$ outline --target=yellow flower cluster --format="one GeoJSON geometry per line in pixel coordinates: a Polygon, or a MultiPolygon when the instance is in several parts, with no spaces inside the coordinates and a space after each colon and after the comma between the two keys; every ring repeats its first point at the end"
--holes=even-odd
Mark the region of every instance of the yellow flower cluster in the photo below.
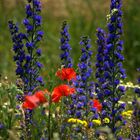
{"type": "MultiPolygon", "coordinates": [[[[73,118],[69,118],[71,119],[68,119],[68,123],[77,123],[81,124],[86,127],[88,126],[88,123],[84,120],[77,119],[73,118]]],[[[99,126],[101,125],[101,120],[99,119],[94,119],[93,118],[92,123],[99,126]]],[[[110,121],[110,119],[108,118],[104,118],[103,121],[104,123],[108,124],[110,121]]]]}
{"type": "Polygon", "coordinates": [[[103,122],[107,124],[110,123],[110,119],[109,118],[105,118],[104,117],[103,122]]]}
{"type": "Polygon", "coordinates": [[[88,126],[88,123],[84,120],[77,119],[73,118],[69,118],[71,119],[68,119],[68,123],[77,123],[81,124],[86,127],[88,126]]]}
{"type": "Polygon", "coordinates": [[[93,124],[101,126],[99,125],[101,125],[101,121],[98,119],[93,119],[92,122],[93,124]]]}
{"type": "MultiPolygon", "coordinates": [[[[93,119],[95,120],[92,120],[93,124],[99,125],[100,127],[101,123],[101,120],[97,119],[93,119]]],[[[105,118],[104,117],[103,122],[106,124],[110,123],[110,119],[109,118],[105,118]]]]}
{"type": "Polygon", "coordinates": [[[122,116],[125,117],[126,117],[130,118],[132,115],[133,111],[131,110],[126,111],[122,112],[122,116]]]}

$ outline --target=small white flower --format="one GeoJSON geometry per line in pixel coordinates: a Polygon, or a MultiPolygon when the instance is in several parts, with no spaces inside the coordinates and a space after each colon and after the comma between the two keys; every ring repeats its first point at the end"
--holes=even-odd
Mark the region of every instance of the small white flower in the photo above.
{"type": "Polygon", "coordinates": [[[120,104],[126,103],[123,101],[118,101],[119,105],[120,104]]]}
{"type": "Polygon", "coordinates": [[[132,104],[132,102],[130,101],[128,101],[128,104],[132,104]]]}
{"type": "Polygon", "coordinates": [[[7,80],[8,78],[6,75],[4,79],[7,80]]]}
{"type": "Polygon", "coordinates": [[[52,118],[55,118],[55,114],[52,114],[52,118]]]}

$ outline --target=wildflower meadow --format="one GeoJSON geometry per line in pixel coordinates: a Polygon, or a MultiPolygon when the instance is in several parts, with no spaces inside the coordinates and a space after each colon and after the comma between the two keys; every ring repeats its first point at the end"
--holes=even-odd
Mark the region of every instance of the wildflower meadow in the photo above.
{"type": "MultiPolygon", "coordinates": [[[[1,73],[0,78],[0,140],[140,140],[140,62],[134,72],[135,74],[132,81],[130,77],[127,73],[131,70],[126,66],[126,62],[137,58],[125,58],[126,51],[125,44],[124,29],[125,27],[123,7],[123,0],[110,0],[109,3],[106,15],[103,20],[106,20],[106,24],[103,24],[100,28],[101,22],[95,31],[89,34],[88,33],[80,35],[77,28],[71,26],[70,21],[64,18],[58,29],[59,35],[59,45],[54,46],[50,45],[50,50],[55,48],[59,53],[57,57],[58,65],[54,65],[57,63],[52,61],[53,51],[48,55],[45,54],[45,44],[42,45],[42,41],[51,39],[50,35],[47,39],[47,27],[44,31],[43,25],[47,21],[47,17],[42,17],[42,8],[44,5],[44,1],[38,0],[23,0],[25,5],[24,14],[24,18],[19,21],[15,18],[19,13],[15,13],[13,18],[8,19],[7,25],[8,35],[10,39],[10,54],[12,55],[13,69],[6,67],[9,74],[14,69],[12,77],[16,80],[9,79],[8,76],[1,73]],[[75,39],[74,35],[79,33],[79,42],[75,39]],[[77,46],[74,48],[71,42],[76,42],[77,46]],[[70,29],[73,28],[74,33],[71,34],[70,29]],[[96,41],[94,43],[92,37],[94,37],[96,41]],[[43,63],[45,61],[48,63],[43,63]]],[[[54,23],[47,26],[51,27],[54,23]]],[[[17,10],[19,8],[17,4],[16,6],[17,10]]],[[[136,28],[132,30],[137,30],[136,28]]]]}

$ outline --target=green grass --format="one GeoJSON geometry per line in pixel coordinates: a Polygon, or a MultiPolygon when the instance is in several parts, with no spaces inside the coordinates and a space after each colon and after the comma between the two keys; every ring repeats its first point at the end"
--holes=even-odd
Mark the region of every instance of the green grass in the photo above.
{"type": "MultiPolygon", "coordinates": [[[[76,67],[80,54],[80,48],[79,43],[81,35],[88,35],[92,40],[93,51],[95,57],[96,51],[97,47],[95,42],[96,40],[96,27],[100,27],[106,30],[106,15],[110,12],[107,10],[109,7],[109,0],[105,4],[103,0],[95,2],[90,0],[85,1],[83,0],[79,0],[78,6],[76,5],[72,5],[70,1],[63,0],[64,8],[60,5],[60,9],[59,7],[55,9],[52,5],[59,4],[57,3],[49,1],[46,5],[43,5],[43,10],[42,14],[43,18],[43,27],[42,27],[45,32],[44,38],[40,45],[43,50],[43,55],[41,60],[45,67],[42,72],[45,77],[50,71],[54,71],[60,66],[59,57],[59,45],[60,47],[59,40],[60,36],[59,32],[63,21],[66,20],[68,21],[70,26],[71,42],[70,42],[73,49],[72,54],[74,60],[74,64],[76,67]],[[53,14],[57,12],[57,15],[53,14]]],[[[140,22],[139,18],[140,14],[139,1],[137,0],[135,1],[131,0],[124,3],[123,10],[124,14],[123,18],[124,24],[124,37],[123,35],[124,43],[124,50],[125,60],[124,64],[128,75],[128,79],[134,80],[137,76],[136,69],[140,63],[140,56],[139,58],[140,50],[140,25],[139,27],[140,22]]],[[[15,80],[15,76],[14,72],[15,68],[15,63],[11,60],[14,54],[12,51],[12,42],[10,38],[10,34],[8,28],[8,19],[12,19],[19,24],[21,30],[24,31],[23,25],[21,25],[22,20],[25,16],[24,8],[26,4],[22,2],[18,2],[18,6],[16,5],[10,8],[10,6],[2,5],[2,1],[0,1],[0,17],[1,21],[0,26],[0,74],[3,75],[7,75],[13,81],[15,80]]],[[[93,63],[96,61],[94,56],[93,58],[93,63]]]]}

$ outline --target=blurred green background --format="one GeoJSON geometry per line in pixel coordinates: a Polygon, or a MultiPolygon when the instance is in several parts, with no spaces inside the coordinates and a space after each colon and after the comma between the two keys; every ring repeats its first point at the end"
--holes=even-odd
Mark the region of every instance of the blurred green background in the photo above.
{"type": "MultiPolygon", "coordinates": [[[[100,27],[106,30],[106,16],[109,12],[110,0],[41,0],[42,4],[43,28],[45,32],[44,38],[40,44],[40,46],[43,50],[43,55],[41,59],[42,63],[44,64],[44,68],[42,72],[43,75],[46,76],[51,72],[56,70],[60,66],[59,55],[60,52],[59,49],[60,44],[59,43],[61,24],[64,20],[68,21],[70,26],[71,42],[70,42],[73,49],[72,54],[74,61],[75,66],[77,65],[78,59],[80,55],[80,45],[79,47],[80,36],[84,35],[88,35],[92,40],[93,52],[94,50],[93,64],[95,61],[95,56],[97,48],[96,42],[96,28],[100,27]]],[[[8,76],[10,80],[15,81],[15,74],[14,72],[15,68],[15,64],[12,60],[13,55],[12,48],[12,42],[10,38],[10,34],[8,28],[8,20],[12,19],[19,24],[21,30],[23,30],[22,20],[25,16],[25,8],[26,0],[0,0],[0,75],[8,76]]],[[[123,11],[124,33],[123,37],[124,41],[124,51],[125,59],[124,66],[126,70],[128,76],[128,80],[134,81],[137,75],[136,68],[140,66],[140,7],[139,9],[140,4],[140,0],[123,0],[123,11]]]]}

